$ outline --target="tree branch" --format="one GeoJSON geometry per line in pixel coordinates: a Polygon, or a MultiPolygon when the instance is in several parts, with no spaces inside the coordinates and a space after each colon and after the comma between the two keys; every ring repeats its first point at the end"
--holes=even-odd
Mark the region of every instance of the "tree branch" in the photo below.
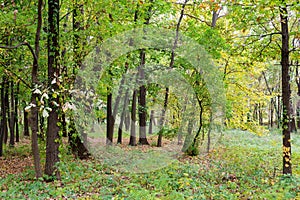
{"type": "Polygon", "coordinates": [[[199,21],[204,23],[209,26],[210,26],[212,25],[208,22],[199,18],[189,14],[184,14],[184,15],[199,21]]]}
{"type": "Polygon", "coordinates": [[[5,67],[5,69],[4,69],[5,73],[9,75],[9,76],[13,76],[18,77],[16,78],[26,85],[28,88],[32,89],[31,88],[30,84],[29,84],[23,79],[18,75],[12,71],[6,68],[6,66],[2,63],[0,63],[3,67],[5,67]]]}
{"type": "Polygon", "coordinates": [[[4,49],[16,49],[20,47],[21,46],[27,46],[29,49],[33,57],[36,62],[38,61],[37,57],[33,49],[29,43],[25,41],[25,42],[20,43],[14,46],[6,46],[0,45],[0,50],[1,48],[4,49]]]}

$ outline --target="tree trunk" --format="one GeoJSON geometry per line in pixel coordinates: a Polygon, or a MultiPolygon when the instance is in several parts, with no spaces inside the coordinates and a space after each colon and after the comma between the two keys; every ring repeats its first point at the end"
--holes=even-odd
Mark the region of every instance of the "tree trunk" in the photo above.
{"type": "Polygon", "coordinates": [[[54,95],[54,92],[58,92],[58,88],[59,64],[58,62],[59,58],[59,7],[59,0],[49,0],[48,3],[48,39],[48,82],[50,90],[49,106],[51,109],[48,119],[47,124],[48,124],[47,128],[46,151],[45,174],[51,177],[55,174],[56,178],[60,180],[60,174],[57,165],[59,161],[59,129],[58,125],[59,119],[58,115],[59,109],[58,104],[59,106],[59,95],[54,95]]]}
{"type": "Polygon", "coordinates": [[[154,116],[154,112],[156,111],[152,110],[150,112],[150,120],[149,125],[148,134],[153,134],[153,130],[154,116]]]}
{"type": "Polygon", "coordinates": [[[24,133],[24,136],[29,136],[29,118],[28,113],[25,109],[24,107],[23,112],[23,119],[24,117],[23,121],[24,125],[24,131],[23,129],[24,133]]]}
{"type": "MultiPolygon", "coordinates": [[[[185,0],[183,4],[182,5],[181,12],[178,21],[176,25],[176,33],[175,38],[172,49],[171,53],[171,57],[169,67],[171,70],[174,66],[175,56],[175,50],[177,47],[178,39],[179,35],[179,31],[181,23],[182,20],[184,15],[184,11],[186,4],[188,1],[189,0],[185,0]]],[[[169,88],[166,88],[165,92],[164,107],[162,111],[162,114],[160,123],[161,129],[164,124],[166,110],[168,105],[168,98],[169,88]]],[[[157,147],[161,147],[162,143],[162,130],[160,130],[160,132],[158,136],[157,147]]]]}
{"type": "Polygon", "coordinates": [[[16,110],[14,110],[15,104],[14,106],[15,101],[14,96],[14,84],[12,79],[10,82],[10,111],[9,115],[10,115],[9,125],[10,129],[10,141],[9,143],[10,147],[14,147],[15,141],[15,118],[14,113],[15,115],[14,111],[16,110]]]}
{"type": "Polygon", "coordinates": [[[3,154],[3,139],[5,128],[5,120],[6,122],[5,113],[6,113],[5,108],[4,94],[5,80],[4,75],[3,78],[1,85],[1,116],[0,120],[1,119],[0,136],[0,156],[4,155],[3,154]]]}
{"type": "Polygon", "coordinates": [[[85,138],[80,139],[80,135],[76,129],[74,121],[75,121],[71,115],[68,131],[69,130],[68,134],[69,142],[71,149],[72,153],[74,154],[76,158],[84,159],[88,158],[90,154],[89,153],[84,144],[85,140],[85,138]]]}
{"type": "Polygon", "coordinates": [[[136,123],[136,99],[137,93],[135,89],[133,92],[132,104],[131,113],[131,121],[130,138],[129,145],[134,146],[136,146],[136,131],[135,127],[136,123]]]}
{"type": "MultiPolygon", "coordinates": [[[[71,80],[71,84],[74,84],[75,79],[76,75],[75,71],[81,67],[83,57],[82,56],[82,52],[80,49],[80,36],[79,31],[84,30],[84,28],[81,24],[77,17],[78,17],[78,11],[82,14],[84,13],[83,6],[81,8],[77,3],[77,1],[75,1],[74,6],[72,23],[74,35],[73,45],[74,47],[73,53],[74,51],[74,59],[75,65],[74,63],[73,70],[71,80]]],[[[73,154],[81,159],[86,159],[89,155],[88,151],[84,145],[84,141],[81,140],[84,139],[85,135],[81,138],[80,135],[76,129],[74,122],[73,116],[71,116],[70,119],[70,124],[67,126],[69,127],[68,132],[69,143],[73,154]]]]}
{"type": "Polygon", "coordinates": [[[5,126],[4,129],[5,127],[4,138],[4,144],[7,144],[8,140],[8,127],[10,119],[9,114],[9,106],[10,108],[9,103],[9,82],[6,77],[5,85],[4,89],[5,93],[4,99],[5,103],[5,113],[3,117],[6,117],[4,118],[5,122],[5,126]]]}
{"type": "Polygon", "coordinates": [[[161,147],[162,145],[162,132],[165,119],[165,115],[168,103],[169,90],[168,86],[165,91],[164,108],[163,106],[162,114],[159,125],[160,125],[160,130],[158,136],[157,147],[161,147]]]}
{"type": "Polygon", "coordinates": [[[38,114],[37,116],[37,120],[39,123],[39,129],[38,136],[43,142],[45,139],[45,117],[42,116],[42,114],[38,114]]]}
{"type": "Polygon", "coordinates": [[[138,100],[139,104],[138,108],[139,120],[139,141],[138,143],[142,145],[149,145],[149,142],[147,141],[146,132],[146,121],[147,115],[146,102],[146,90],[145,83],[143,83],[145,80],[145,74],[144,70],[145,60],[145,50],[141,50],[140,54],[141,64],[139,68],[138,67],[139,78],[139,82],[141,85],[139,88],[139,93],[138,100]]]}
{"type": "Polygon", "coordinates": [[[291,126],[290,105],[290,101],[291,93],[290,88],[289,63],[289,41],[288,18],[288,13],[285,1],[283,0],[283,6],[280,6],[281,31],[282,39],[281,55],[282,77],[282,90],[283,112],[283,118],[282,123],[283,133],[283,174],[292,174],[291,151],[291,141],[290,143],[291,135],[290,128],[291,126]]]}
{"type": "Polygon", "coordinates": [[[18,80],[17,85],[17,87],[15,95],[15,111],[14,109],[15,115],[14,113],[15,119],[15,128],[16,142],[19,142],[19,115],[18,111],[19,103],[19,88],[20,84],[18,80]]]}
{"type": "Polygon", "coordinates": [[[108,88],[107,101],[107,127],[106,144],[108,145],[112,145],[113,141],[113,132],[114,134],[113,126],[113,122],[112,105],[112,94],[109,90],[108,88]]]}
{"type": "MultiPolygon", "coordinates": [[[[31,139],[31,146],[33,154],[36,177],[37,178],[38,178],[42,176],[42,172],[40,164],[40,158],[37,134],[38,136],[38,107],[37,100],[40,96],[32,90],[31,97],[31,104],[36,106],[31,107],[30,120],[30,125],[32,134],[31,139]]],[[[38,83],[37,72],[38,74],[38,65],[39,49],[40,33],[42,25],[42,8],[43,2],[44,1],[40,0],[38,2],[38,20],[35,38],[35,58],[33,59],[32,74],[32,86],[33,88],[37,87],[38,83]]],[[[24,117],[24,135],[26,134],[27,135],[28,128],[27,124],[28,114],[25,110],[24,117]]]]}
{"type": "Polygon", "coordinates": [[[117,143],[121,144],[122,142],[122,129],[125,118],[126,113],[126,109],[128,105],[128,99],[129,89],[127,89],[125,95],[124,99],[124,103],[121,116],[120,122],[118,130],[118,136],[117,143]]]}

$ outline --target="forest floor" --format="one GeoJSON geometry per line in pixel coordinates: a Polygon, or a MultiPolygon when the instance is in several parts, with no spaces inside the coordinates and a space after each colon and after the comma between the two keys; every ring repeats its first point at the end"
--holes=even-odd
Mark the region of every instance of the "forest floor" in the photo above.
{"type": "MultiPolygon", "coordinates": [[[[222,137],[214,147],[209,154],[202,153],[196,157],[180,155],[167,165],[148,172],[136,173],[121,171],[114,167],[93,158],[86,160],[78,160],[73,158],[66,149],[62,151],[59,167],[61,171],[62,180],[48,183],[42,180],[35,180],[30,151],[30,140],[24,139],[14,148],[5,147],[5,156],[0,159],[0,199],[138,199],[171,199],[269,199],[300,199],[300,133],[292,134],[293,168],[293,177],[281,176],[282,163],[281,152],[281,136],[278,130],[261,136],[257,136],[243,131],[232,130],[224,133],[222,137]]],[[[42,152],[41,157],[44,163],[45,156],[42,152]]],[[[42,143],[40,149],[44,148],[42,143]]],[[[125,148],[124,144],[121,148],[125,148]]]]}

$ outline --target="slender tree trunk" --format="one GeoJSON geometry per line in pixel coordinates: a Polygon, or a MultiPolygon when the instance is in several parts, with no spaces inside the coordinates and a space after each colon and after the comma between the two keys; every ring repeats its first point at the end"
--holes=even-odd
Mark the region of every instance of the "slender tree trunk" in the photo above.
{"type": "Polygon", "coordinates": [[[7,144],[8,140],[8,127],[10,119],[9,112],[9,106],[10,108],[9,103],[9,82],[7,78],[6,78],[4,90],[5,90],[5,94],[4,98],[5,104],[5,115],[3,116],[5,120],[5,125],[4,140],[4,144],[7,144]]]}
{"type": "Polygon", "coordinates": [[[39,123],[39,129],[38,136],[43,142],[45,139],[45,117],[42,116],[42,114],[38,114],[38,116],[37,120],[39,123]]]}
{"type": "MultiPolygon", "coordinates": [[[[33,154],[36,177],[37,178],[38,178],[42,176],[42,172],[40,164],[40,157],[38,143],[38,103],[37,105],[38,94],[33,91],[32,90],[31,97],[31,105],[36,105],[31,108],[30,119],[30,125],[32,134],[31,139],[31,146],[33,154]]],[[[38,79],[37,75],[38,69],[39,45],[41,28],[42,28],[42,8],[43,2],[44,1],[40,0],[38,2],[38,20],[35,38],[35,58],[33,59],[32,74],[32,87],[34,88],[38,86],[38,79]]],[[[24,134],[27,134],[27,130],[28,128],[27,124],[28,114],[25,110],[24,117],[24,130],[25,128],[24,134]]]]}
{"type": "Polygon", "coordinates": [[[108,88],[107,101],[107,127],[106,144],[108,145],[112,145],[113,143],[113,131],[114,133],[113,126],[113,122],[112,105],[112,94],[109,90],[108,88]]]}
{"type": "Polygon", "coordinates": [[[150,120],[149,125],[148,134],[151,134],[149,135],[153,134],[153,130],[154,116],[154,112],[156,111],[152,110],[150,112],[150,120]]]}
{"type": "Polygon", "coordinates": [[[162,132],[165,119],[165,115],[168,103],[169,90],[168,86],[165,91],[165,95],[164,106],[162,112],[162,114],[159,125],[160,125],[160,130],[158,136],[157,147],[161,147],[162,145],[162,132]]]}
{"type": "Polygon", "coordinates": [[[15,114],[14,112],[15,108],[14,110],[15,104],[14,106],[15,101],[14,96],[15,98],[14,93],[14,84],[12,79],[10,82],[10,112],[9,116],[10,115],[9,125],[10,129],[10,141],[9,143],[10,147],[14,147],[15,141],[15,118],[14,114],[15,114]]]}
{"type": "Polygon", "coordinates": [[[4,83],[5,79],[3,75],[3,79],[1,85],[1,116],[0,120],[1,119],[0,123],[1,121],[0,134],[0,158],[3,154],[3,139],[5,128],[5,108],[4,93],[4,89],[5,85],[4,83]]]}
{"type": "Polygon", "coordinates": [[[283,118],[282,123],[283,133],[283,174],[292,174],[292,170],[291,155],[292,153],[291,148],[291,143],[290,141],[291,137],[290,126],[291,126],[290,122],[291,118],[290,113],[290,101],[291,93],[290,88],[289,63],[289,41],[288,18],[288,13],[285,1],[283,0],[282,2],[284,5],[280,7],[281,32],[282,38],[281,56],[282,76],[282,90],[283,112],[283,118]]]}
{"type": "Polygon", "coordinates": [[[144,69],[145,61],[145,50],[141,50],[140,54],[141,64],[138,70],[139,72],[139,81],[141,85],[139,88],[139,93],[138,100],[139,104],[138,108],[139,120],[139,144],[144,145],[149,145],[149,143],[146,136],[146,121],[147,115],[146,102],[146,90],[145,83],[143,83],[145,80],[145,73],[144,69]]]}
{"type": "Polygon", "coordinates": [[[131,123],[130,116],[130,112],[126,111],[125,116],[125,122],[124,120],[125,124],[125,129],[127,132],[130,128],[130,123],[131,125],[130,121],[131,123]]]}
{"type": "Polygon", "coordinates": [[[274,100],[275,99],[271,98],[270,109],[270,120],[269,127],[272,128],[274,123],[274,119],[273,118],[274,114],[274,110],[273,103],[274,105],[274,100]]]}
{"type": "Polygon", "coordinates": [[[118,136],[117,143],[121,144],[122,142],[122,129],[125,118],[126,112],[126,107],[127,109],[129,98],[128,100],[129,89],[127,89],[125,95],[124,99],[124,103],[121,116],[120,122],[118,130],[118,136]]]}
{"type": "Polygon", "coordinates": [[[23,112],[23,116],[24,130],[23,130],[24,132],[24,136],[30,136],[29,133],[29,118],[28,113],[25,109],[24,107],[23,112]]]}
{"type": "Polygon", "coordinates": [[[20,84],[18,80],[17,85],[17,87],[15,95],[15,111],[14,109],[15,115],[14,114],[15,118],[15,128],[16,142],[19,142],[20,139],[19,134],[19,114],[18,110],[19,104],[19,88],[20,84]]]}
{"type": "MultiPolygon", "coordinates": [[[[81,47],[80,45],[81,41],[81,40],[79,32],[80,31],[84,30],[84,28],[81,24],[80,20],[78,19],[79,15],[78,16],[79,12],[82,16],[84,14],[84,10],[83,6],[80,7],[75,0],[74,4],[74,8],[72,18],[73,16],[72,22],[72,26],[74,34],[73,47],[74,59],[75,65],[74,63],[71,81],[71,85],[74,84],[75,79],[76,75],[75,71],[81,67],[82,62],[83,58],[82,54],[83,50],[82,46],[84,46],[84,41],[81,47]]],[[[89,157],[89,153],[84,144],[85,141],[87,136],[82,131],[82,137],[80,137],[80,134],[76,128],[75,125],[73,116],[70,116],[70,123],[67,125],[67,124],[62,127],[63,131],[63,135],[64,135],[66,130],[65,130],[64,126],[69,126],[68,131],[67,135],[68,135],[69,144],[71,148],[73,154],[77,157],[81,159],[85,159],[89,157]]],[[[63,112],[62,119],[62,123],[64,124],[65,122],[65,115],[63,112]]],[[[65,71],[67,71],[66,68],[65,71]]]]}
{"type": "Polygon", "coordinates": [[[136,131],[135,127],[136,123],[136,99],[137,93],[135,89],[133,92],[132,104],[131,113],[131,121],[130,138],[129,145],[134,146],[136,146],[136,131]]]}
{"type": "Polygon", "coordinates": [[[197,156],[199,153],[198,147],[199,142],[199,138],[201,130],[203,126],[203,109],[202,100],[200,100],[197,96],[198,103],[200,107],[199,120],[199,126],[198,131],[197,131],[192,143],[188,148],[186,152],[188,155],[193,156],[197,156]]]}
{"type": "MultiPolygon", "coordinates": [[[[118,93],[115,102],[112,112],[111,129],[114,130],[115,123],[118,110],[118,109],[120,102],[121,98],[124,88],[125,79],[125,75],[123,75],[122,77],[118,91],[118,93]]],[[[118,138],[117,143],[121,143],[122,139],[121,137],[122,133],[122,130],[118,129],[118,138]]],[[[126,74],[128,68],[128,64],[126,61],[125,66],[125,74],[126,74]]],[[[121,120],[123,124],[124,119],[123,120],[121,115],[121,120]]],[[[123,117],[124,118],[123,111],[122,113],[123,117]]]]}
{"type": "MultiPolygon", "coordinates": [[[[182,5],[181,11],[176,27],[176,34],[174,42],[171,53],[171,58],[169,66],[170,70],[171,69],[174,67],[175,55],[175,50],[177,47],[178,39],[179,35],[179,31],[181,23],[182,20],[184,15],[184,11],[186,4],[188,1],[189,0],[185,0],[183,4],[182,5]]],[[[168,104],[168,98],[169,88],[167,87],[165,91],[164,107],[162,111],[162,114],[161,118],[160,123],[161,129],[163,125],[164,127],[165,115],[168,104]]],[[[162,133],[161,130],[158,136],[157,147],[161,147],[162,143],[162,133]]]]}
{"type": "Polygon", "coordinates": [[[59,86],[58,88],[59,65],[59,7],[59,0],[48,0],[48,25],[49,29],[48,40],[48,83],[50,90],[49,106],[51,110],[49,113],[47,124],[48,124],[47,128],[46,151],[45,174],[52,177],[55,173],[56,178],[60,180],[60,174],[56,164],[59,162],[59,129],[58,125],[59,119],[59,107],[56,105],[59,105],[59,99],[58,95],[54,96],[52,92],[58,92],[59,86]]]}

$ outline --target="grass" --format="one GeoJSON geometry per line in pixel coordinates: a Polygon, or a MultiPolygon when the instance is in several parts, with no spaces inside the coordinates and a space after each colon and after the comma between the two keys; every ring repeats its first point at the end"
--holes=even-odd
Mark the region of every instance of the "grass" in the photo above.
{"type": "MultiPolygon", "coordinates": [[[[85,160],[75,160],[64,151],[59,165],[62,175],[62,180],[51,183],[47,183],[41,180],[35,180],[32,167],[20,173],[13,175],[9,175],[0,180],[0,199],[113,199],[163,199],[167,200],[180,199],[300,199],[300,148],[300,135],[293,135],[293,177],[281,176],[281,135],[275,131],[263,136],[255,136],[250,133],[241,131],[226,131],[223,136],[221,142],[216,145],[209,155],[201,155],[197,157],[191,157],[183,156],[166,167],[147,173],[137,173],[121,172],[117,169],[93,159],[85,160]]],[[[30,150],[23,147],[22,151],[30,150]]]]}

